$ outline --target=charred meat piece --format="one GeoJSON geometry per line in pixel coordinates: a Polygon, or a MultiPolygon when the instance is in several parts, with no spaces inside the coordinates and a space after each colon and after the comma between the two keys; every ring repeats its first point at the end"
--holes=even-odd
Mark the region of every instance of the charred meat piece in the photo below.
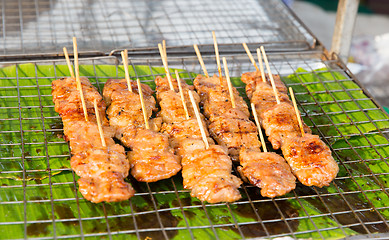
{"type": "MultiPolygon", "coordinates": [[[[194,81],[194,85],[198,93],[199,93],[204,110],[204,115],[208,118],[215,116],[219,116],[233,107],[231,102],[226,80],[223,76],[221,85],[220,82],[220,78],[215,75],[212,77],[207,78],[199,74],[194,81]]],[[[247,104],[239,94],[239,92],[233,87],[233,93],[235,100],[236,108],[243,112],[248,118],[250,115],[247,104]]]]}
{"type": "Polygon", "coordinates": [[[168,137],[164,134],[151,130],[139,128],[133,128],[132,131],[127,131],[123,136],[122,141],[124,145],[131,148],[132,151],[127,154],[131,165],[131,173],[138,181],[147,182],[154,182],[160,180],[169,178],[175,175],[182,169],[178,157],[173,154],[173,149],[169,147],[168,137]]]}
{"type": "Polygon", "coordinates": [[[70,144],[72,156],[71,161],[71,168],[81,177],[78,181],[79,185],[79,190],[87,200],[97,203],[104,201],[109,202],[120,201],[128,199],[134,195],[134,191],[131,185],[123,180],[128,176],[129,167],[129,163],[125,156],[124,148],[113,141],[114,130],[108,126],[108,123],[105,117],[105,104],[102,99],[96,88],[92,86],[88,79],[81,77],[83,93],[88,114],[89,121],[85,121],[79,92],[74,78],[64,78],[53,81],[52,88],[53,101],[55,104],[55,109],[60,115],[63,121],[65,138],[70,144]],[[103,129],[106,147],[102,145],[99,132],[93,105],[94,100],[98,102],[99,113],[102,120],[103,129]]]}
{"type": "Polygon", "coordinates": [[[183,169],[182,173],[184,181],[184,189],[191,189],[191,196],[199,198],[202,201],[206,201],[210,203],[225,202],[233,202],[241,198],[238,188],[242,183],[240,179],[231,174],[232,163],[227,154],[227,150],[220,146],[212,145],[206,150],[204,144],[200,146],[202,142],[198,142],[198,148],[190,153],[185,155],[182,160],[183,169]]]}
{"type": "Polygon", "coordinates": [[[262,152],[245,149],[241,151],[239,158],[241,166],[238,170],[248,179],[250,183],[260,188],[261,188],[261,196],[273,198],[275,197],[284,195],[294,189],[295,189],[295,181],[296,179],[292,173],[290,168],[285,159],[275,153],[269,152],[262,152]]]}
{"type": "MultiPolygon", "coordinates": [[[[107,114],[109,118],[109,122],[110,126],[114,128],[116,132],[116,136],[120,141],[121,135],[125,132],[127,127],[130,126],[144,127],[144,119],[141,104],[137,90],[137,84],[133,82],[132,83],[133,92],[129,92],[126,81],[122,79],[109,79],[104,87],[103,95],[106,102],[110,104],[107,110],[107,114]]],[[[154,97],[152,95],[152,90],[148,85],[142,84],[142,92],[144,92],[144,100],[146,108],[147,115],[150,119],[152,112],[156,110],[155,104],[156,104],[154,97]]]]}
{"type": "MultiPolygon", "coordinates": [[[[107,111],[110,125],[116,130],[116,136],[124,145],[132,150],[127,154],[131,167],[131,173],[138,181],[153,182],[171,177],[181,170],[181,166],[178,157],[174,155],[173,150],[169,145],[168,139],[166,135],[158,132],[154,129],[144,129],[144,119],[139,95],[135,83],[132,84],[133,88],[133,92],[129,91],[125,80],[110,79],[104,87],[104,97],[110,104],[107,111]]],[[[148,119],[156,109],[155,104],[155,100],[152,96],[152,90],[146,85],[142,83],[142,91],[144,94],[144,100],[146,107],[147,115],[148,119]]]]}
{"type": "MultiPolygon", "coordinates": [[[[286,137],[297,137],[301,136],[301,133],[295,111],[292,105],[285,103],[280,103],[264,112],[260,114],[262,119],[262,125],[265,130],[269,140],[271,142],[274,149],[278,149],[281,147],[282,139],[286,137]]],[[[306,126],[304,126],[304,130],[310,133],[310,129],[306,126]]]]}
{"type": "MultiPolygon", "coordinates": [[[[215,117],[209,126],[209,130],[212,136],[219,144],[224,146],[228,148],[228,151],[232,159],[236,160],[239,155],[240,150],[244,147],[244,148],[256,150],[260,151],[260,147],[261,145],[258,138],[258,134],[257,129],[254,123],[247,119],[235,118],[229,117],[225,117],[226,114],[218,117],[215,117]]],[[[236,112],[237,110],[233,110],[236,112]]]]}
{"type": "MultiPolygon", "coordinates": [[[[260,91],[263,83],[271,88],[271,82],[268,74],[265,74],[266,80],[267,81],[263,81],[261,74],[259,71],[254,71],[256,72],[251,72],[243,73],[240,80],[246,84],[246,92],[248,97],[251,98],[252,94],[256,91],[260,91]]],[[[273,75],[274,82],[277,89],[279,93],[287,94],[288,91],[286,87],[281,80],[280,76],[278,75],[273,75]]]]}
{"type": "Polygon", "coordinates": [[[329,148],[317,135],[306,134],[302,137],[283,137],[282,150],[286,160],[289,164],[294,174],[299,180],[303,184],[307,186],[316,186],[318,187],[329,186],[330,182],[335,178],[339,170],[339,167],[331,155],[331,152],[329,148]]]}
{"type": "MultiPolygon", "coordinates": [[[[52,82],[52,91],[53,101],[55,104],[55,111],[61,115],[59,116],[69,115],[73,115],[77,114],[83,116],[83,109],[80,96],[80,92],[77,88],[76,82],[74,78],[66,77],[52,82]]],[[[80,77],[83,93],[88,114],[94,115],[95,112],[93,102],[96,98],[98,108],[100,112],[105,113],[106,106],[101,96],[97,90],[90,82],[86,77],[80,77]]]]}

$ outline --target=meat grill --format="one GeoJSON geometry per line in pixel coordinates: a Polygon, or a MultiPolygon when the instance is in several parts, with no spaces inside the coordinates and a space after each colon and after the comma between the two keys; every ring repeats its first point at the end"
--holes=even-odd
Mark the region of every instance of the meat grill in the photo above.
{"type": "MultiPolygon", "coordinates": [[[[233,83],[244,97],[244,86],[238,78],[242,73],[254,70],[239,42],[248,41],[253,50],[261,44],[267,46],[272,72],[280,75],[287,86],[293,87],[304,121],[329,145],[341,170],[331,186],[322,188],[308,187],[298,184],[296,190],[282,197],[271,199],[261,197],[257,188],[245,183],[240,190],[243,198],[235,203],[208,204],[190,197],[189,192],[183,188],[181,175],[155,183],[138,183],[133,179],[129,179],[138,193],[126,202],[93,204],[83,199],[77,188],[77,177],[69,167],[70,149],[62,137],[61,117],[54,111],[51,94],[51,81],[68,75],[64,59],[55,59],[62,46],[70,43],[72,33],[41,51],[38,45],[5,47],[0,74],[0,182],[0,228],[1,238],[10,239],[101,239],[199,239],[246,239],[258,237],[271,238],[288,236],[295,239],[387,238],[389,230],[388,180],[389,118],[336,56],[327,54],[304,27],[284,6],[276,1],[247,2],[253,6],[265,9],[268,16],[274,16],[276,8],[280,20],[271,24],[280,26],[270,30],[262,25],[254,32],[239,39],[232,35],[220,36],[221,54],[227,58],[233,83]],[[268,39],[252,39],[260,34],[268,29],[274,36],[268,39]],[[23,52],[35,60],[27,60],[19,54],[23,52]],[[288,24],[295,27],[286,30],[288,24]]],[[[105,41],[98,34],[89,46],[85,37],[85,50],[95,50],[91,57],[89,52],[84,52],[80,60],[81,74],[87,76],[101,91],[106,78],[122,78],[124,73],[121,67],[119,48],[127,44],[131,48],[130,55],[131,76],[153,86],[153,79],[159,75],[163,75],[162,64],[154,44],[166,37],[168,41],[168,59],[170,69],[179,69],[181,77],[190,83],[201,70],[193,50],[185,45],[202,42],[201,51],[210,74],[217,73],[211,42],[210,29],[205,27],[192,33],[197,37],[184,40],[178,27],[170,36],[161,30],[162,36],[137,44],[133,41],[105,41]]],[[[162,1],[169,6],[181,6],[181,1],[162,1]]],[[[36,45],[24,34],[19,38],[36,45]]],[[[225,33],[237,31],[226,26],[225,33]]],[[[177,12],[183,16],[190,9],[177,12]]],[[[169,20],[173,16],[165,12],[169,20]]],[[[19,7],[24,5],[23,1],[19,1],[19,7]]],[[[35,1],[36,7],[42,1],[35,1]]],[[[6,32],[3,24],[3,37],[6,32]]]]}

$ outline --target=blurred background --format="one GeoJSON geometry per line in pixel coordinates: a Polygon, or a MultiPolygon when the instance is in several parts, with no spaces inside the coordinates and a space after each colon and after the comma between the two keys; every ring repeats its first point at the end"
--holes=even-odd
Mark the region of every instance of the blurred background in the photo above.
{"type": "MultiPolygon", "coordinates": [[[[389,114],[389,30],[389,0],[361,0],[355,25],[354,33],[348,62],[348,66],[367,89],[385,109],[389,114]]],[[[327,49],[331,49],[331,43],[335,22],[338,0],[299,0],[297,1],[285,1],[324,45],[327,49]]]]}

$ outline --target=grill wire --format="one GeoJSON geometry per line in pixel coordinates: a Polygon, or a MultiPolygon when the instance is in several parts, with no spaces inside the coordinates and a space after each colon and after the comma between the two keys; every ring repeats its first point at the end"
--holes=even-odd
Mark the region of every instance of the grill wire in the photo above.
{"type": "MultiPolygon", "coordinates": [[[[187,190],[183,189],[181,175],[155,183],[138,183],[133,179],[129,179],[136,190],[135,196],[126,202],[93,204],[83,199],[77,189],[77,177],[66,163],[70,157],[68,145],[61,137],[60,117],[55,113],[51,95],[51,81],[65,76],[55,68],[53,77],[41,76],[40,67],[65,65],[64,61],[34,61],[35,76],[26,76],[19,69],[15,77],[1,77],[0,81],[14,82],[13,86],[0,85],[0,147],[2,152],[0,164],[4,166],[11,162],[20,163],[19,170],[6,171],[3,167],[0,191],[0,212],[9,220],[0,222],[0,233],[11,239],[9,229],[13,229],[13,239],[91,238],[125,239],[129,236],[140,239],[168,239],[185,235],[189,239],[226,239],[226,232],[237,238],[246,239],[254,237],[279,237],[306,238],[311,235],[318,239],[349,237],[356,234],[372,238],[384,238],[389,230],[388,220],[384,217],[388,209],[388,173],[384,169],[389,166],[387,154],[389,129],[381,127],[389,122],[387,116],[374,104],[367,108],[365,103],[373,100],[367,95],[356,99],[354,92],[365,92],[356,82],[352,75],[335,60],[328,59],[320,50],[300,53],[276,53],[268,55],[273,72],[285,77],[293,73],[298,81],[285,83],[294,89],[300,110],[305,121],[331,148],[333,155],[338,161],[341,172],[329,187],[320,188],[303,186],[298,183],[296,189],[287,195],[273,199],[260,197],[258,188],[243,183],[240,190],[243,198],[235,203],[208,204],[190,198],[187,190]],[[304,82],[307,72],[295,72],[299,66],[317,77],[318,81],[304,82]],[[44,158],[46,164],[30,170],[30,162],[44,158]],[[321,73],[328,73],[334,80],[324,79],[314,69],[326,67],[321,73]],[[339,114],[346,116],[350,122],[337,122],[332,119],[339,114]],[[370,168],[377,161],[385,166],[379,170],[370,168]],[[63,154],[51,154],[51,148],[62,148],[63,154]],[[385,139],[383,143],[373,142],[372,135],[385,139]],[[360,150],[371,152],[375,157],[366,158],[360,150]],[[367,132],[363,130],[367,123],[376,128],[367,132]],[[383,115],[380,119],[372,119],[372,112],[383,115]],[[355,119],[354,113],[363,113],[364,119],[355,119]],[[337,111],[326,111],[328,105],[336,106],[337,111]],[[340,93],[349,96],[344,100],[337,100],[340,93]],[[323,91],[313,91],[311,86],[319,86],[323,91]],[[21,155],[13,154],[10,149],[18,149],[21,155]],[[362,173],[354,170],[356,166],[366,171],[362,173]],[[318,96],[327,96],[327,101],[321,101],[318,96]],[[352,104],[355,109],[346,109],[347,104],[352,104]],[[36,117],[28,117],[31,112],[38,113],[36,117]],[[362,140],[357,144],[352,141],[356,138],[362,140]],[[331,85],[338,85],[338,89],[330,89],[331,85]],[[15,142],[15,136],[20,136],[20,142],[15,142]],[[344,146],[336,147],[339,141],[343,142],[344,146]],[[38,216],[33,210],[42,209],[38,216]],[[32,140],[30,135],[41,137],[32,140]],[[19,180],[6,179],[17,176],[19,180]],[[340,72],[346,78],[338,78],[340,72]],[[313,101],[304,101],[308,96],[313,101]],[[345,129],[354,129],[349,134],[345,129]],[[37,94],[25,93],[32,90],[37,94]],[[58,167],[58,162],[66,164],[58,167]],[[72,229],[67,233],[62,229],[72,229]],[[10,101],[17,105],[9,106],[10,101]],[[386,197],[379,200],[377,196],[386,197]]],[[[94,58],[81,59],[81,66],[89,65],[93,75],[86,76],[101,90],[107,77],[100,77],[99,65],[113,65],[117,75],[110,76],[119,78],[119,63],[115,56],[94,58]]],[[[163,65],[158,57],[130,57],[130,66],[144,66],[153,74],[146,74],[138,69],[132,77],[139,77],[142,82],[151,84],[157,75],[152,69],[163,65]]],[[[169,68],[179,68],[181,74],[187,74],[185,80],[191,83],[195,75],[190,73],[202,73],[196,57],[169,57],[169,68]]],[[[227,56],[231,76],[238,77],[245,72],[254,70],[242,49],[241,54],[227,56]]],[[[217,72],[214,56],[204,56],[208,71],[212,74],[217,72]]],[[[234,80],[233,83],[243,95],[244,87],[234,80]]],[[[24,62],[15,62],[17,67],[24,62]]]]}
{"type": "Polygon", "coordinates": [[[168,46],[179,46],[197,44],[212,44],[211,31],[215,30],[220,44],[231,43],[283,42],[287,45],[298,47],[312,44],[312,38],[297,20],[291,16],[284,4],[276,0],[241,0],[238,5],[234,0],[218,0],[214,1],[200,0],[191,1],[181,0],[167,0],[163,1],[155,0],[141,1],[113,0],[109,1],[101,0],[96,1],[76,0],[21,0],[17,1],[3,0],[0,4],[0,44],[1,48],[0,55],[58,53],[62,53],[62,46],[71,49],[73,36],[78,37],[78,47],[84,51],[93,51],[106,52],[116,48],[143,48],[154,47],[165,38],[168,46]]]}

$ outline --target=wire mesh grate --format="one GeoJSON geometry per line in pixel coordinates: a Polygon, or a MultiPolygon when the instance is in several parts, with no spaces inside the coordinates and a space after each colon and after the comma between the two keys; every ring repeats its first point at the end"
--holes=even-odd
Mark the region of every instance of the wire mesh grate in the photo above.
{"type": "Polygon", "coordinates": [[[127,1],[121,0],[104,1],[52,0],[38,0],[34,1],[20,0],[18,1],[1,1],[0,6],[0,44],[2,48],[1,55],[56,53],[62,53],[62,46],[71,48],[72,44],[71,40],[74,35],[79,39],[78,46],[85,51],[108,52],[115,48],[139,48],[154,47],[165,38],[169,46],[179,46],[197,44],[212,44],[212,39],[210,34],[213,29],[217,34],[219,43],[233,43],[284,42],[286,46],[294,48],[306,48],[312,44],[313,39],[296,19],[291,16],[289,11],[280,1],[250,0],[244,0],[239,2],[228,0],[207,1],[203,0],[190,1],[180,0],[127,1]]]}
{"type": "MultiPolygon", "coordinates": [[[[389,217],[389,186],[388,139],[389,119],[383,112],[336,60],[328,59],[323,53],[314,51],[299,53],[278,53],[268,54],[273,72],[281,75],[287,86],[292,86],[305,122],[329,145],[340,168],[338,176],[328,188],[307,187],[297,183],[296,189],[287,195],[273,199],[261,197],[258,188],[245,184],[239,189],[244,198],[234,203],[209,204],[190,197],[189,192],[183,188],[181,175],[155,183],[138,183],[133,178],[128,179],[136,190],[136,195],[127,202],[93,204],[83,199],[77,188],[77,177],[69,166],[70,150],[63,138],[61,119],[54,110],[51,94],[51,81],[68,74],[64,61],[38,61],[28,64],[17,62],[0,70],[0,146],[1,150],[0,232],[6,239],[98,238],[115,239],[182,239],[241,239],[257,237],[281,237],[322,239],[351,237],[361,235],[370,238],[381,237],[389,231],[388,221],[389,217]]],[[[124,73],[115,56],[81,59],[81,74],[86,76],[101,90],[107,78],[122,78],[124,73]]],[[[159,57],[130,57],[131,75],[152,86],[154,78],[164,72],[159,57]]],[[[190,83],[201,70],[195,57],[175,57],[168,54],[171,71],[178,69],[181,77],[190,83]]],[[[238,78],[243,72],[254,71],[243,51],[238,55],[226,55],[233,83],[244,96],[244,86],[238,78]]],[[[210,75],[217,72],[214,56],[203,56],[210,75]]]]}

